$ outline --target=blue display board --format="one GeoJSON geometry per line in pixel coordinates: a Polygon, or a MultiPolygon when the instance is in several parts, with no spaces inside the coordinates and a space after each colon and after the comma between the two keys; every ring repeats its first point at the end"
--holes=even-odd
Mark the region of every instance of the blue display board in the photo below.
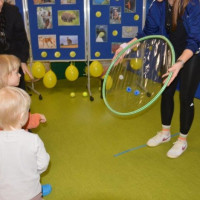
{"type": "Polygon", "coordinates": [[[109,59],[113,58],[114,53],[121,43],[129,41],[134,37],[138,31],[141,31],[143,24],[142,25],[143,13],[143,0],[90,0],[90,33],[90,60],[103,59],[109,59]]]}
{"type": "Polygon", "coordinates": [[[19,9],[19,10],[23,17],[23,7],[22,0],[17,0],[14,2],[15,4],[19,9]]]}
{"type": "Polygon", "coordinates": [[[68,60],[86,60],[85,46],[85,32],[84,9],[84,0],[52,0],[44,1],[32,0],[27,1],[28,5],[29,17],[30,29],[32,52],[33,56],[33,60],[63,61],[68,60]]]}

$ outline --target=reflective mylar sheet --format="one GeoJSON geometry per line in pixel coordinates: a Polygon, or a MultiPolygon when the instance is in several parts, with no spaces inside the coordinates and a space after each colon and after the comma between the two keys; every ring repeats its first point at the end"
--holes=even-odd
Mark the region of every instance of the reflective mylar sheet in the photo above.
{"type": "Polygon", "coordinates": [[[152,38],[143,40],[137,42],[129,48],[124,49],[126,55],[120,63],[116,65],[121,56],[116,59],[113,65],[112,64],[108,70],[107,75],[104,81],[104,92],[105,90],[104,96],[107,106],[111,108],[112,111],[122,113],[127,113],[136,111],[141,108],[144,108],[150,101],[154,100],[155,96],[159,93],[163,85],[163,80],[162,75],[167,72],[168,68],[170,68],[172,64],[172,56],[174,56],[172,50],[173,50],[170,44],[161,38],[152,38]]]}

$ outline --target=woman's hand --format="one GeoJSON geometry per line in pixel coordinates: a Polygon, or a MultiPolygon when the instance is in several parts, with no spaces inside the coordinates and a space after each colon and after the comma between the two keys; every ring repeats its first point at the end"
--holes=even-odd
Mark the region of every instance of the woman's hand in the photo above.
{"type": "MultiPolygon", "coordinates": [[[[127,47],[127,44],[126,43],[121,44],[123,45],[124,44],[124,47],[120,45],[121,46],[117,49],[113,58],[112,61],[113,62],[121,51],[125,48],[125,44],[127,47]]],[[[115,66],[120,63],[121,63],[126,54],[127,51],[119,57],[114,64],[114,66],[115,66]]]]}
{"type": "MultiPolygon", "coordinates": [[[[176,77],[183,66],[184,65],[183,62],[179,62],[179,61],[175,63],[172,67],[168,69],[167,73],[165,73],[162,77],[162,78],[167,77],[170,73],[171,71],[173,73],[171,78],[168,84],[166,85],[169,86],[171,84],[176,77]]],[[[166,78],[163,82],[164,84],[166,82],[166,78]]]]}
{"type": "Polygon", "coordinates": [[[34,78],[32,74],[29,70],[26,63],[21,63],[21,67],[24,74],[28,74],[31,79],[33,80],[34,78]]]}

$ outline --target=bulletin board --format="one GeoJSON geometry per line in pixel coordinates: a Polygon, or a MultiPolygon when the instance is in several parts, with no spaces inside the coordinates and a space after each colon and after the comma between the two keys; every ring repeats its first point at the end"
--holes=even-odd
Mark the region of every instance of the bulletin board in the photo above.
{"type": "Polygon", "coordinates": [[[143,17],[144,13],[143,6],[146,1],[142,0],[90,0],[90,11],[89,15],[90,23],[90,50],[89,48],[90,56],[90,60],[103,59],[113,59],[114,53],[121,43],[127,42],[136,36],[137,32],[142,30],[143,24],[143,17]]]}
{"type": "Polygon", "coordinates": [[[32,51],[33,60],[38,60],[42,61],[44,60],[49,61],[86,60],[85,29],[85,0],[27,0],[29,18],[30,36],[32,51]]]}

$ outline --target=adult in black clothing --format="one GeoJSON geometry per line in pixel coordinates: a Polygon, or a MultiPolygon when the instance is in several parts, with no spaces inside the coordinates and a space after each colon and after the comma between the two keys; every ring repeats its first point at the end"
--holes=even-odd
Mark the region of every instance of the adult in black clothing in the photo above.
{"type": "Polygon", "coordinates": [[[26,63],[29,57],[29,44],[26,33],[22,16],[19,11],[19,10],[16,6],[8,4],[9,3],[4,2],[4,0],[0,0],[0,54],[11,54],[16,56],[20,59],[21,63],[21,66],[19,71],[21,75],[21,77],[19,87],[25,90],[25,86],[24,75],[26,73],[33,79],[32,75],[28,69],[26,63]]]}

